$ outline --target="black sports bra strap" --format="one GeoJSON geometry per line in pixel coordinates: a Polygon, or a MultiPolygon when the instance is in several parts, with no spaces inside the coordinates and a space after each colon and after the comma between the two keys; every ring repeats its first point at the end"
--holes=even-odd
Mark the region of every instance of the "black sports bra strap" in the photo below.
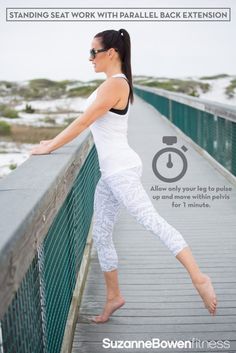
{"type": "MultiPolygon", "coordinates": [[[[118,109],[112,108],[108,111],[110,111],[120,115],[125,115],[127,113],[129,104],[129,100],[131,92],[131,90],[129,90],[128,102],[127,103],[126,107],[123,109],[118,109]]],[[[129,85],[129,89],[130,87],[130,85],[128,79],[126,77],[120,76],[120,77],[125,79],[128,83],[129,85]]]]}

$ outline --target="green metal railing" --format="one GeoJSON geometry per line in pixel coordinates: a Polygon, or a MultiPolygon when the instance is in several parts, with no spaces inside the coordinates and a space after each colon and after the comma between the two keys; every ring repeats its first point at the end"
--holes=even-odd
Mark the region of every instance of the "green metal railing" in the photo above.
{"type": "MultiPolygon", "coordinates": [[[[63,203],[55,216],[51,225],[40,245],[36,247],[34,256],[12,299],[1,317],[1,342],[0,352],[5,353],[60,353],[65,328],[72,297],[81,263],[93,212],[93,200],[95,187],[100,175],[97,154],[94,145],[90,150],[63,203]]],[[[33,231],[40,225],[34,224],[33,231]]],[[[22,248],[25,246],[22,238],[22,248]]],[[[2,251],[1,257],[5,256],[2,251]]]]}
{"type": "Polygon", "coordinates": [[[236,177],[236,107],[216,103],[180,94],[169,92],[163,90],[144,87],[136,85],[134,88],[135,93],[158,110],[163,115],[171,121],[176,126],[180,129],[195,142],[205,150],[216,160],[236,177]]]}

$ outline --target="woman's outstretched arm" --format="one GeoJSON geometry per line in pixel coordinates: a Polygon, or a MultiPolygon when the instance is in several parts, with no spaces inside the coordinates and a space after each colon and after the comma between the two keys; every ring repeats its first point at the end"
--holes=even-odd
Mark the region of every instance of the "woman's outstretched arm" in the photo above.
{"type": "Polygon", "coordinates": [[[49,144],[45,145],[41,144],[36,146],[32,149],[30,154],[48,154],[64,145],[72,140],[80,134],[87,128],[97,119],[104,114],[115,105],[119,100],[119,94],[121,87],[122,83],[117,80],[107,79],[99,88],[97,92],[97,96],[95,100],[85,111],[68,126],[54,138],[53,138],[49,144]]]}

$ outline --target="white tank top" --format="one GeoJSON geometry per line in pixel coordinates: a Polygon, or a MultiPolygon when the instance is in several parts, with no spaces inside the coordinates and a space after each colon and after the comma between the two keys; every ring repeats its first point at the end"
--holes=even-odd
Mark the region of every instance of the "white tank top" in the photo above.
{"type": "MultiPolygon", "coordinates": [[[[127,137],[128,125],[128,118],[130,110],[130,103],[128,103],[128,109],[126,114],[121,115],[114,112],[108,111],[89,126],[92,133],[97,151],[98,155],[100,169],[103,179],[122,170],[141,165],[143,164],[138,154],[129,146],[127,137]]],[[[85,110],[96,98],[98,87],[87,99],[84,106],[85,110]]],[[[127,77],[122,73],[111,76],[114,77],[127,77]]]]}

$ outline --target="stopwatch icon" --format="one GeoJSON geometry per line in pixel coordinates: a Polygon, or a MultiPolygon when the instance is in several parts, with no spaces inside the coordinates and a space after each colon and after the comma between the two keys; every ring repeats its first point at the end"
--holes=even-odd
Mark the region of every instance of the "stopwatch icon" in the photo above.
{"type": "MultiPolygon", "coordinates": [[[[168,183],[175,182],[181,179],[185,174],[187,170],[188,163],[185,154],[181,151],[186,152],[188,150],[184,145],[181,147],[182,151],[178,149],[174,147],[166,147],[158,151],[154,156],[152,162],[152,168],[155,175],[161,180],[168,183]]],[[[177,143],[177,136],[163,136],[162,142],[167,145],[172,145],[177,143]]]]}

